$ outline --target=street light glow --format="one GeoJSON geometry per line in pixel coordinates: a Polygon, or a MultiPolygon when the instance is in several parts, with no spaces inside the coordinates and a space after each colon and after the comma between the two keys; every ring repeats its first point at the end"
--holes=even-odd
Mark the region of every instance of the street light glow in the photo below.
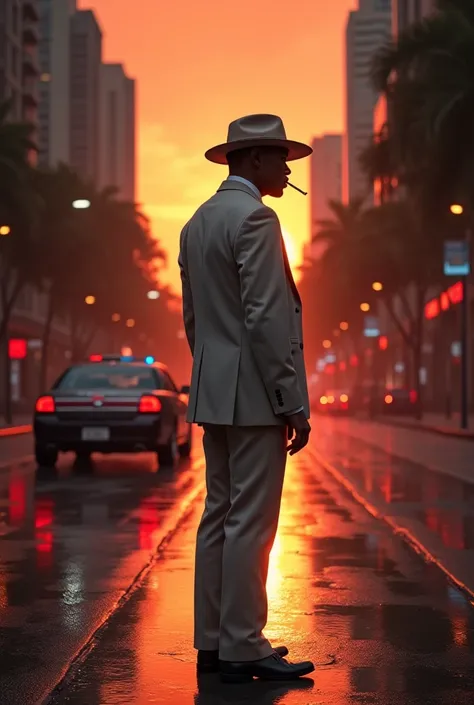
{"type": "Polygon", "coordinates": [[[151,300],[157,300],[160,296],[160,292],[156,290],[151,290],[147,292],[147,298],[151,300]]]}
{"type": "Polygon", "coordinates": [[[370,304],[365,302],[360,304],[360,310],[364,312],[369,312],[370,310],[370,304]]]}
{"type": "Polygon", "coordinates": [[[464,209],[462,205],[460,204],[453,204],[450,206],[450,210],[452,214],[457,215],[462,215],[464,211],[464,209]]]}
{"type": "Polygon", "coordinates": [[[91,295],[89,295],[85,297],[85,302],[87,305],[91,305],[95,304],[96,300],[95,296],[91,295]]]}
{"type": "Polygon", "coordinates": [[[343,331],[347,331],[349,328],[349,323],[345,321],[342,321],[340,324],[340,329],[343,331]]]}
{"type": "Polygon", "coordinates": [[[75,209],[87,209],[91,206],[91,202],[87,199],[77,199],[72,202],[72,207],[75,209]]]}
{"type": "Polygon", "coordinates": [[[332,347],[332,344],[330,340],[324,340],[322,344],[325,349],[328,349],[332,347]]]}
{"type": "Polygon", "coordinates": [[[135,320],[131,318],[129,319],[127,319],[126,324],[127,327],[131,328],[135,326],[135,320]]]}
{"type": "Polygon", "coordinates": [[[4,225],[0,226],[0,236],[6,236],[10,234],[11,232],[11,228],[7,225],[4,225]]]}
{"type": "Polygon", "coordinates": [[[381,282],[375,281],[377,282],[373,282],[372,287],[373,290],[379,292],[383,290],[383,285],[381,282]]]}
{"type": "Polygon", "coordinates": [[[111,315],[113,316],[111,317],[113,322],[119,322],[121,318],[120,314],[119,313],[115,313],[111,315]]]}

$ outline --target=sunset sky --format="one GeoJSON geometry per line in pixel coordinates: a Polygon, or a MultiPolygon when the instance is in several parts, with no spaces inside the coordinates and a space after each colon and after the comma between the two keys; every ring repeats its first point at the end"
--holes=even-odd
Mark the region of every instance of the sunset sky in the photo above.
{"type": "MultiPolygon", "coordinates": [[[[252,113],[276,113],[283,117],[289,138],[306,141],[323,132],[341,130],[343,125],[344,33],[347,12],[356,5],[355,0],[259,0],[240,0],[237,4],[220,0],[177,0],[165,3],[158,0],[79,0],[79,9],[95,9],[104,34],[104,61],[124,62],[127,72],[138,81],[138,199],[152,220],[154,233],[161,239],[169,254],[168,272],[161,279],[178,288],[179,277],[176,262],[180,229],[196,208],[214,192],[226,175],[226,168],[207,163],[202,154],[210,146],[225,141],[228,123],[237,117],[252,113]]],[[[287,191],[283,199],[267,201],[279,214],[287,239],[289,255],[293,265],[298,263],[302,246],[309,236],[309,199],[295,192],[287,191]]],[[[294,164],[292,181],[303,188],[308,185],[308,160],[294,164]]]]}

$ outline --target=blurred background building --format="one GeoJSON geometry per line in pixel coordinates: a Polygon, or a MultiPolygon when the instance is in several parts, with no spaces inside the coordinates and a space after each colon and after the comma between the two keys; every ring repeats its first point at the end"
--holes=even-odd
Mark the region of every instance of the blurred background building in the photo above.
{"type": "Polygon", "coordinates": [[[110,64],[104,63],[101,67],[100,120],[99,186],[117,186],[121,198],[130,201],[135,201],[135,81],[127,76],[123,64],[110,64]]]}
{"type": "Polygon", "coordinates": [[[370,82],[370,65],[373,54],[390,36],[392,28],[391,0],[360,0],[358,9],[350,12],[346,29],[346,102],[343,171],[343,198],[345,202],[357,197],[366,196],[371,199],[371,193],[359,164],[359,155],[367,145],[373,133],[373,113],[378,97],[370,82]]]}

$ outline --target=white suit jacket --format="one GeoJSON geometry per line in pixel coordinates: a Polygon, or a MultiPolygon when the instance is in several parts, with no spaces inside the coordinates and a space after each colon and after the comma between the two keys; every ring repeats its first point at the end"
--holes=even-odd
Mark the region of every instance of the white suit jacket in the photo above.
{"type": "Polygon", "coordinates": [[[179,263],[182,283],[184,323],[188,340],[193,356],[193,365],[188,416],[190,422],[241,426],[285,424],[284,414],[303,406],[309,418],[309,405],[303,352],[302,307],[286,254],[277,215],[245,184],[226,179],[213,197],[201,206],[181,232],[179,263]]]}

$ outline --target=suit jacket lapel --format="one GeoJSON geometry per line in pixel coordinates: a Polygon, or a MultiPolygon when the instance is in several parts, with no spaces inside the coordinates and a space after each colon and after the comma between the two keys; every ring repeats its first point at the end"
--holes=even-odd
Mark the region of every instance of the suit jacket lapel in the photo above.
{"type": "Polygon", "coordinates": [[[292,289],[294,295],[297,301],[301,303],[301,299],[294,279],[288,257],[283,237],[281,237],[281,244],[283,255],[286,273],[292,289]]]}

